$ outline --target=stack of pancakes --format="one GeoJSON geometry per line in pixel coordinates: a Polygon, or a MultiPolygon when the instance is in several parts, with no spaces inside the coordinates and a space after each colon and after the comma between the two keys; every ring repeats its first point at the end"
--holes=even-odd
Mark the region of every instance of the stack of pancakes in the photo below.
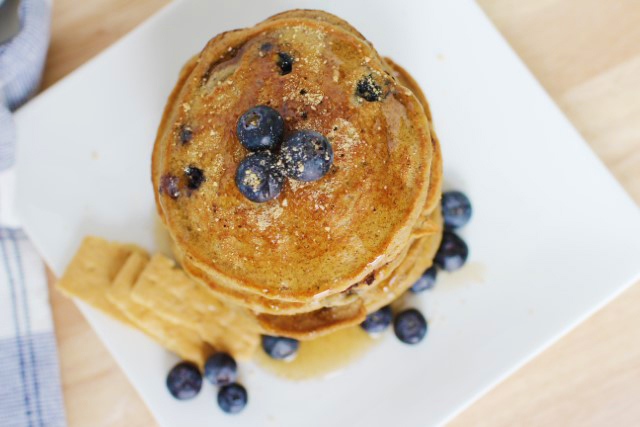
{"type": "Polygon", "coordinates": [[[225,32],[210,40],[201,53],[186,63],[165,108],[153,151],[152,176],[158,213],[173,239],[175,254],[185,271],[222,299],[245,308],[255,315],[264,333],[306,339],[362,321],[367,313],[378,309],[402,294],[431,264],[443,233],[439,206],[442,170],[440,152],[425,97],[410,76],[389,60],[381,58],[368,41],[345,21],[321,11],[295,10],[276,15],[251,28],[225,32]],[[247,153],[235,135],[236,121],[248,108],[268,104],[283,116],[286,134],[298,130],[313,130],[325,135],[333,147],[334,161],[327,175],[315,182],[286,181],[279,197],[264,203],[254,203],[243,197],[234,184],[235,169],[247,153]],[[188,167],[201,169],[205,180],[195,189],[184,172],[188,167]]]}

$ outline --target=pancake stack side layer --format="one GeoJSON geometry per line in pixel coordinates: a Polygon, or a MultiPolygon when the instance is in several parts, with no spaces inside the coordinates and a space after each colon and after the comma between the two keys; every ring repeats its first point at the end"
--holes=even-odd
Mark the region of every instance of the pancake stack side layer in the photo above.
{"type": "Polygon", "coordinates": [[[441,155],[426,99],[412,77],[390,60],[381,58],[368,41],[345,21],[321,11],[295,10],[278,14],[250,28],[225,32],[210,40],[200,54],[188,60],[166,105],[153,150],[152,179],[158,213],[173,240],[175,256],[186,273],[227,304],[240,307],[256,319],[262,333],[308,339],[363,321],[365,315],[397,299],[432,263],[443,232],[439,205],[442,179],[441,155]],[[286,181],[279,197],[264,203],[254,203],[245,198],[234,185],[236,166],[248,154],[235,135],[236,121],[247,109],[264,104],[278,110],[285,122],[285,134],[298,130],[314,130],[328,137],[335,157],[329,172],[317,182],[286,181]],[[204,182],[196,189],[189,188],[183,171],[191,166],[203,170],[204,182]],[[293,61],[286,73],[279,64],[283,54],[293,61]],[[171,181],[172,192],[162,187],[171,181]]]}

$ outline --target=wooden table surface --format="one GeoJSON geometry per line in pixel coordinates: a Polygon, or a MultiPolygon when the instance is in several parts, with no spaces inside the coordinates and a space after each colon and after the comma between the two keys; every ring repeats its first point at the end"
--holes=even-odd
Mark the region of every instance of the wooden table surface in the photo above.
{"type": "MultiPolygon", "coordinates": [[[[636,0],[478,0],[481,6],[597,154],[636,201],[640,205],[640,1],[636,0]]],[[[640,284],[638,283],[475,403],[450,423],[450,427],[477,426],[639,426],[640,419],[640,284]]],[[[69,426],[122,426],[131,427],[156,425],[150,414],[104,347],[71,302],[52,291],[51,298],[59,348],[66,409],[69,426]]],[[[47,61],[43,85],[49,86],[95,55],[165,4],[168,0],[54,0],[51,47],[47,61]]]]}

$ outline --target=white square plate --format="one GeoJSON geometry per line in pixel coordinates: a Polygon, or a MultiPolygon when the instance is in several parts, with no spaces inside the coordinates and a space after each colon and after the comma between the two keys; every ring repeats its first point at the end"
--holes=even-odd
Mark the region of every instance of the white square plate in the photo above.
{"type": "Polygon", "coordinates": [[[391,336],[339,375],[302,382],[283,381],[249,364],[241,365],[242,381],[248,388],[251,400],[244,413],[230,418],[217,409],[212,387],[206,388],[193,402],[175,402],[165,390],[165,373],[176,360],[146,338],[82,306],[85,315],[163,426],[381,426],[385,425],[424,426],[440,424],[634,281],[640,269],[640,216],[638,210],[478,8],[472,1],[394,1],[379,0],[331,2],[321,1],[228,1],[186,0],[173,3],[102,54],[25,106],[16,116],[19,135],[18,170],[18,207],[26,230],[53,270],[60,275],[84,234],[100,235],[113,240],[135,242],[153,250],[153,204],[150,180],[150,151],[162,109],[182,64],[218,32],[251,25],[279,11],[295,7],[324,8],[348,20],[372,41],[378,50],[406,67],[424,88],[432,107],[436,129],[442,142],[446,185],[466,191],[474,204],[474,220],[462,231],[471,249],[468,273],[441,277],[435,291],[414,300],[430,319],[430,332],[424,343],[415,347],[404,346],[391,336]]]}

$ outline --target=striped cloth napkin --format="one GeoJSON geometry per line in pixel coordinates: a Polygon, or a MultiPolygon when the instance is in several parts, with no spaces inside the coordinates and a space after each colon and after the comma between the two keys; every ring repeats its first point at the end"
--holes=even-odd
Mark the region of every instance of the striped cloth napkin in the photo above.
{"type": "Polygon", "coordinates": [[[13,166],[16,138],[11,113],[26,101],[38,86],[47,49],[49,33],[50,5],[47,0],[21,0],[18,9],[20,29],[17,34],[0,45],[0,426],[5,427],[49,426],[56,427],[65,425],[64,410],[61,393],[56,345],[49,303],[44,264],[22,231],[12,209],[13,179],[13,166]]]}

